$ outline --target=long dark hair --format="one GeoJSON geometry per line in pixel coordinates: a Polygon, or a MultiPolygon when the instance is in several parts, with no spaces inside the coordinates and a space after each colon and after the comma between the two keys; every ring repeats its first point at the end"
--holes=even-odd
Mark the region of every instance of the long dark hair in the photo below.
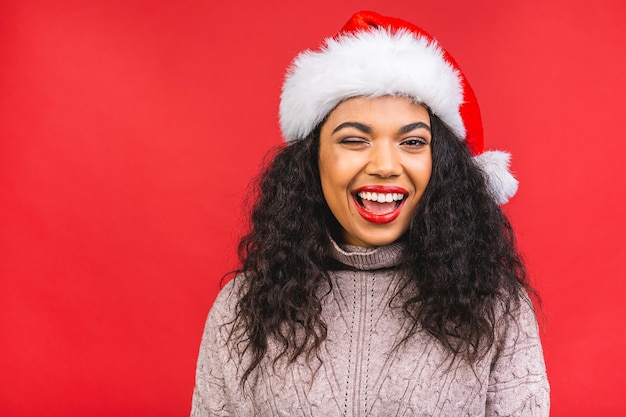
{"type": "MultiPolygon", "coordinates": [[[[456,357],[465,358],[471,363],[479,359],[494,342],[497,312],[509,313],[523,289],[532,292],[527,280],[524,265],[516,248],[512,226],[487,189],[483,173],[473,162],[468,148],[435,116],[431,115],[433,172],[405,237],[406,243],[401,269],[403,284],[394,298],[400,300],[409,329],[402,342],[406,342],[422,328],[433,335],[456,357]]],[[[237,347],[241,359],[248,355],[241,381],[242,385],[268,352],[268,341],[275,340],[282,349],[274,360],[286,356],[291,363],[302,354],[308,359],[316,355],[327,334],[327,324],[321,319],[322,301],[321,288],[333,288],[328,272],[337,266],[329,255],[331,243],[329,236],[338,226],[322,195],[318,169],[319,133],[318,128],[308,138],[285,145],[278,151],[259,178],[250,217],[250,230],[241,240],[239,246],[240,269],[234,272],[243,281],[239,286],[236,313],[230,337],[237,347]]]]}

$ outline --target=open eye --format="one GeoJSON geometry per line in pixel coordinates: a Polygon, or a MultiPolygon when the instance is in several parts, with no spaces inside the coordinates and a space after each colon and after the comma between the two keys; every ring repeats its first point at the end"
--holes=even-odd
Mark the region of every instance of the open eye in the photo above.
{"type": "Polygon", "coordinates": [[[429,142],[427,139],[420,137],[410,137],[401,141],[401,145],[413,148],[420,148],[429,144],[429,142]]]}

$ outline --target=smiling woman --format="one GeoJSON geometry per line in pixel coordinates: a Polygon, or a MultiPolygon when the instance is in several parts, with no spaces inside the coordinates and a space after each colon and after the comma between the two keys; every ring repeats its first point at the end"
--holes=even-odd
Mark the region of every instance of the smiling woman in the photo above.
{"type": "Polygon", "coordinates": [[[426,108],[404,97],[386,96],[377,98],[357,97],[348,99],[337,106],[329,115],[321,129],[320,135],[319,170],[323,195],[332,213],[342,227],[341,236],[334,236],[339,240],[356,246],[375,247],[395,242],[406,232],[418,203],[430,179],[432,164],[430,145],[430,117],[426,108]]]}
{"type": "Polygon", "coordinates": [[[241,267],[219,294],[206,322],[198,363],[191,416],[379,416],[393,415],[464,416],[548,416],[549,389],[529,284],[509,222],[499,206],[515,194],[517,182],[508,171],[508,153],[484,150],[480,116],[473,92],[461,71],[434,39],[413,24],[363,11],[353,16],[337,36],[327,39],[320,51],[307,51],[296,58],[285,80],[281,102],[281,127],[287,143],[263,172],[251,217],[251,230],[239,243],[241,267]]]}

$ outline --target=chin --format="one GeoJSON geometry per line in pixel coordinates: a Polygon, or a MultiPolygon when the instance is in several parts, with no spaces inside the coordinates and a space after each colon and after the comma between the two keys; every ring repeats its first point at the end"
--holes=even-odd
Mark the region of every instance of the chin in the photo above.
{"type": "Polygon", "coordinates": [[[368,247],[371,248],[388,245],[400,241],[405,240],[406,233],[400,234],[387,235],[379,233],[376,233],[371,235],[365,236],[357,236],[356,239],[344,239],[344,241],[356,241],[360,242],[356,246],[368,247]]]}

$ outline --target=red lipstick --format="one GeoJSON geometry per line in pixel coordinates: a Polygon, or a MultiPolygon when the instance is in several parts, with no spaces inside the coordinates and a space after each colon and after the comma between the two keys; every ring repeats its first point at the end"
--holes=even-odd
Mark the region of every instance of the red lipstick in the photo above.
{"type": "Polygon", "coordinates": [[[352,194],[357,194],[360,192],[365,192],[388,193],[393,193],[402,194],[406,196],[408,193],[408,191],[402,187],[398,186],[393,186],[371,185],[366,185],[355,190],[352,194]]]}
{"type": "Polygon", "coordinates": [[[359,188],[352,193],[353,199],[358,213],[366,220],[373,223],[383,224],[393,222],[399,215],[408,195],[407,190],[401,187],[395,186],[368,185],[359,188]],[[387,194],[392,193],[401,194],[405,197],[397,202],[396,201],[396,206],[389,212],[381,214],[376,214],[369,211],[363,205],[359,196],[357,195],[361,192],[368,192],[381,194],[387,194]]]}

